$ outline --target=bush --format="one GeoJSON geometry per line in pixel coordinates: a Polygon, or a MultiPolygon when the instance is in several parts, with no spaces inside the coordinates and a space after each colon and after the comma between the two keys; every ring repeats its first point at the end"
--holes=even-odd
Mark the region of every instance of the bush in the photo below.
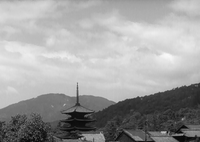
{"type": "Polygon", "coordinates": [[[11,121],[5,124],[2,128],[2,141],[5,142],[52,142],[53,140],[50,130],[50,125],[46,124],[48,123],[43,122],[41,116],[38,114],[32,113],[29,118],[25,115],[17,115],[11,118],[11,121]]]}

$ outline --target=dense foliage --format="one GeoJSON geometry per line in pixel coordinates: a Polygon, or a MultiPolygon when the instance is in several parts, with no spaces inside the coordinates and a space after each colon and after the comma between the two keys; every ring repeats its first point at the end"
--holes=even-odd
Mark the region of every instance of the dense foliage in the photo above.
{"type": "Polygon", "coordinates": [[[41,116],[38,114],[31,114],[29,118],[25,115],[17,115],[11,118],[11,120],[7,123],[3,123],[3,121],[0,129],[1,129],[1,135],[0,137],[2,142],[52,142],[53,140],[53,138],[50,131],[50,127],[47,123],[43,122],[41,116]]]}
{"type": "Polygon", "coordinates": [[[122,119],[122,117],[116,117],[112,119],[113,120],[107,122],[106,126],[104,128],[104,133],[107,141],[113,141],[118,135],[122,129],[141,129],[149,131],[168,131],[172,133],[176,131],[178,128],[184,124],[192,124],[199,125],[200,123],[200,106],[194,109],[185,108],[181,109],[178,111],[176,111],[169,109],[163,112],[158,112],[146,115],[143,115],[138,112],[131,112],[122,119]]]}
{"type": "MultiPolygon", "coordinates": [[[[167,91],[161,93],[161,92],[152,95],[130,99],[125,100],[111,106],[103,110],[96,113],[95,116],[97,120],[96,124],[96,128],[97,127],[101,128],[105,126],[107,122],[112,120],[115,117],[121,116],[124,120],[126,116],[127,116],[131,114],[131,112],[138,112],[140,115],[137,114],[137,117],[142,117],[142,119],[144,119],[143,117],[146,115],[159,114],[166,111],[167,110],[174,110],[172,111],[178,112],[181,108],[185,108],[192,109],[197,108],[200,103],[200,83],[198,84],[194,84],[189,86],[185,86],[167,91]]],[[[155,116],[152,117],[158,117],[157,115],[155,116]]]]}

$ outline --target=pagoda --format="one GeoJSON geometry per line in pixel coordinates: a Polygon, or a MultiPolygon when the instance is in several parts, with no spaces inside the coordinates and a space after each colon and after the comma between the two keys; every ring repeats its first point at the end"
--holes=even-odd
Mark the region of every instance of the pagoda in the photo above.
{"type": "MultiPolygon", "coordinates": [[[[79,102],[79,91],[78,84],[77,82],[76,99],[76,104],[73,106],[65,110],[61,111],[62,114],[65,114],[69,116],[68,118],[60,121],[63,125],[60,128],[61,131],[68,133],[68,135],[64,137],[67,139],[71,139],[73,137],[74,133],[74,132],[89,131],[96,130],[94,129],[96,128],[87,126],[88,123],[95,121],[95,120],[91,118],[91,114],[95,112],[94,111],[86,108],[82,106],[79,102]]],[[[79,138],[81,137],[80,135],[76,135],[75,137],[79,138]]]]}

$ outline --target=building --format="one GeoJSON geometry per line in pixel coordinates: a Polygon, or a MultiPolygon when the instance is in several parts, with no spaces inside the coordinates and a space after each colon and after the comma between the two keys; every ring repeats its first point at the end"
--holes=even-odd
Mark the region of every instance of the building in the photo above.
{"type": "Polygon", "coordinates": [[[60,136],[61,139],[77,139],[82,137],[81,133],[79,132],[86,131],[91,131],[96,129],[93,127],[87,126],[88,123],[95,121],[95,120],[91,118],[91,114],[95,112],[94,111],[86,108],[82,106],[79,102],[79,91],[78,84],[77,82],[76,99],[76,104],[70,108],[69,108],[60,112],[63,114],[70,116],[65,119],[60,121],[61,123],[61,127],[59,128],[63,133],[64,131],[64,135],[60,136]]]}
{"type": "Polygon", "coordinates": [[[172,136],[180,142],[200,142],[200,125],[182,125],[172,136]]]}
{"type": "Polygon", "coordinates": [[[105,139],[104,135],[100,132],[98,133],[85,133],[81,134],[84,136],[80,139],[93,142],[105,142],[105,139]]]}
{"type": "Polygon", "coordinates": [[[158,131],[154,132],[150,131],[148,133],[151,138],[154,142],[180,142],[178,141],[170,135],[165,131],[161,132],[156,132],[158,131]]]}
{"type": "Polygon", "coordinates": [[[122,142],[153,142],[153,139],[150,138],[149,134],[144,132],[143,130],[140,130],[126,129],[127,130],[123,129],[122,131],[116,139],[115,141],[122,142]]]}
{"type": "Polygon", "coordinates": [[[130,130],[123,130],[121,134],[116,138],[116,141],[121,142],[180,142],[178,141],[167,133],[165,132],[153,132],[149,131],[145,133],[143,130],[132,130],[128,129],[130,130]]]}

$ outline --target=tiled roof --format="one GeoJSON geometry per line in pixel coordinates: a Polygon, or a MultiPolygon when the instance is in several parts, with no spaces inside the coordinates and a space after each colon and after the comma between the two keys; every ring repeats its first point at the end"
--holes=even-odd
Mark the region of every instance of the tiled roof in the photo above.
{"type": "Polygon", "coordinates": [[[77,139],[64,139],[60,142],[83,142],[81,140],[77,139]]]}
{"type": "Polygon", "coordinates": [[[85,127],[87,126],[83,127],[78,127],[74,126],[76,127],[60,127],[60,130],[63,131],[71,131],[75,130],[84,131],[91,131],[97,129],[93,127],[85,127]]]}
{"type": "Polygon", "coordinates": [[[157,137],[150,137],[156,142],[179,142],[177,140],[170,136],[166,136],[162,137],[163,136],[159,136],[157,137]]]}
{"type": "Polygon", "coordinates": [[[199,131],[195,130],[184,130],[182,131],[186,137],[200,137],[200,129],[199,131]]]}
{"type": "Polygon", "coordinates": [[[173,137],[181,137],[185,135],[182,133],[177,133],[179,134],[176,133],[171,135],[173,137]]]}
{"type": "Polygon", "coordinates": [[[82,134],[83,136],[82,140],[83,139],[85,138],[87,141],[91,141],[94,142],[92,141],[97,142],[105,142],[105,138],[103,134],[101,133],[97,134],[82,134]]]}
{"type": "Polygon", "coordinates": [[[200,131],[200,125],[183,125],[180,127],[179,128],[176,132],[177,133],[182,133],[182,131],[187,130],[191,130],[200,131]]]}
{"type": "MultiPolygon", "coordinates": [[[[200,137],[200,125],[183,125],[177,130],[178,135],[179,133],[182,134],[187,137],[200,137]]],[[[177,136],[177,134],[175,135],[173,136],[177,136]]]]}
{"type": "Polygon", "coordinates": [[[158,131],[148,131],[148,133],[152,136],[168,136],[167,133],[162,133],[158,131]]]}
{"type": "Polygon", "coordinates": [[[80,122],[92,122],[96,120],[94,119],[80,119],[74,118],[71,118],[67,119],[61,120],[61,122],[69,122],[67,123],[73,122],[77,122],[75,121],[80,122]]]}
{"type": "Polygon", "coordinates": [[[136,141],[145,141],[142,139],[138,136],[130,136],[136,141]]]}
{"type": "Polygon", "coordinates": [[[76,105],[68,109],[67,109],[60,112],[64,114],[69,114],[75,112],[84,113],[89,114],[90,113],[94,113],[94,111],[86,108],[80,105],[76,105]]]}
{"type": "Polygon", "coordinates": [[[199,129],[200,131],[200,125],[184,125],[190,129],[199,129]]]}
{"type": "Polygon", "coordinates": [[[137,141],[144,141],[145,139],[145,134],[148,142],[149,141],[153,141],[149,136],[147,133],[146,135],[145,132],[141,130],[137,130],[127,129],[126,130],[122,130],[133,139],[136,140],[137,138],[137,141]]]}
{"type": "Polygon", "coordinates": [[[79,139],[62,139],[55,136],[53,136],[53,137],[55,141],[56,142],[83,142],[79,139]]]}

